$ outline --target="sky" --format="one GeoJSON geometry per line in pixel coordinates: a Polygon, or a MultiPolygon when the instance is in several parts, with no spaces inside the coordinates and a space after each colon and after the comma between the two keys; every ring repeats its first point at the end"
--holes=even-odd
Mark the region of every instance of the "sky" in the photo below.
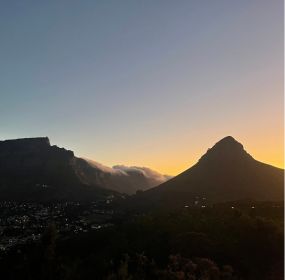
{"type": "Polygon", "coordinates": [[[146,166],[166,174],[175,175],[190,167],[212,146],[223,137],[231,135],[244,145],[245,149],[258,160],[280,167],[284,167],[283,68],[283,0],[277,0],[184,0],[150,0],[138,1],[134,0],[80,1],[66,0],[56,1],[3,0],[0,5],[0,140],[26,137],[49,136],[51,143],[74,151],[77,156],[89,158],[110,166],[117,164],[146,166]]]}

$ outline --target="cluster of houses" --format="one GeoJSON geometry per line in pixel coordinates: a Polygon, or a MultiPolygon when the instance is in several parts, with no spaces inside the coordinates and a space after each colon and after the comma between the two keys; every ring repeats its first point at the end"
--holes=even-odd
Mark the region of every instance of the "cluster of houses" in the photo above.
{"type": "Polygon", "coordinates": [[[81,204],[77,202],[67,202],[51,204],[27,203],[22,203],[7,201],[2,201],[0,204],[0,251],[4,252],[16,245],[23,244],[30,242],[34,242],[40,239],[41,235],[49,224],[54,224],[59,234],[65,235],[72,234],[76,234],[93,230],[98,230],[112,225],[112,219],[113,211],[104,206],[104,203],[100,203],[96,202],[88,204],[81,204]]]}

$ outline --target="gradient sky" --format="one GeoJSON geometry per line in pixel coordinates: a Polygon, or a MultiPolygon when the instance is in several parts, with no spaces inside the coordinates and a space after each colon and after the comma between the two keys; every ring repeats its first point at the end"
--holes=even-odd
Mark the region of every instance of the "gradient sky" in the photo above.
{"type": "Polygon", "coordinates": [[[208,0],[186,1],[148,0],[140,1],[128,0],[40,1],[11,0],[0,3],[0,139],[5,139],[38,136],[48,136],[52,143],[75,151],[76,156],[87,157],[110,166],[117,164],[147,166],[163,173],[175,175],[194,164],[205,151],[221,138],[230,134],[244,144],[245,148],[257,159],[279,167],[283,165],[283,0],[208,0]]]}

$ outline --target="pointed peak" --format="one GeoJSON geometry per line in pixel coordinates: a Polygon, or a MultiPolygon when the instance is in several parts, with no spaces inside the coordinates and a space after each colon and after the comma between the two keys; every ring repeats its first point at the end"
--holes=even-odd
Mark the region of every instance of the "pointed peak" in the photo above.
{"type": "Polygon", "coordinates": [[[251,157],[244,149],[243,145],[236,140],[236,139],[231,136],[226,136],[216,143],[212,148],[208,149],[207,153],[205,155],[204,154],[200,160],[211,159],[221,160],[230,159],[247,158],[251,158],[251,157]]]}
{"type": "Polygon", "coordinates": [[[243,148],[243,145],[237,141],[234,137],[230,136],[227,136],[223,138],[214,145],[214,147],[217,146],[223,146],[227,145],[228,147],[228,145],[233,146],[238,146],[243,148]]]}
{"type": "Polygon", "coordinates": [[[218,142],[224,141],[229,142],[237,142],[235,138],[231,136],[227,136],[223,138],[218,142]]]}

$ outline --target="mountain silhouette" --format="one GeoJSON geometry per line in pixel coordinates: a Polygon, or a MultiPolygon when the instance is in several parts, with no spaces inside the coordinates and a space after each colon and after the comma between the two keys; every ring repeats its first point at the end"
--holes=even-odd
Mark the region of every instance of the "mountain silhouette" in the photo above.
{"type": "Polygon", "coordinates": [[[39,137],[37,138],[28,138],[0,141],[0,200],[7,200],[96,200],[108,195],[113,191],[122,193],[133,194],[138,190],[145,190],[164,182],[167,178],[147,168],[117,166],[113,168],[108,168],[96,163],[81,158],[75,157],[73,152],[56,146],[51,146],[48,137],[39,137]]]}
{"type": "Polygon", "coordinates": [[[39,137],[37,138],[28,138],[0,141],[0,200],[7,200],[38,201],[65,200],[70,200],[101,199],[110,193],[102,189],[95,185],[89,186],[80,180],[76,173],[77,160],[73,152],[56,146],[51,146],[48,137],[39,137]]]}
{"type": "Polygon", "coordinates": [[[172,179],[134,198],[142,203],[162,203],[166,207],[172,205],[186,204],[201,203],[205,201],[220,202],[225,201],[248,200],[271,201],[278,201],[283,200],[283,194],[284,170],[279,168],[274,167],[256,160],[244,150],[243,145],[229,135],[218,142],[203,155],[195,165],[172,179]]]}

